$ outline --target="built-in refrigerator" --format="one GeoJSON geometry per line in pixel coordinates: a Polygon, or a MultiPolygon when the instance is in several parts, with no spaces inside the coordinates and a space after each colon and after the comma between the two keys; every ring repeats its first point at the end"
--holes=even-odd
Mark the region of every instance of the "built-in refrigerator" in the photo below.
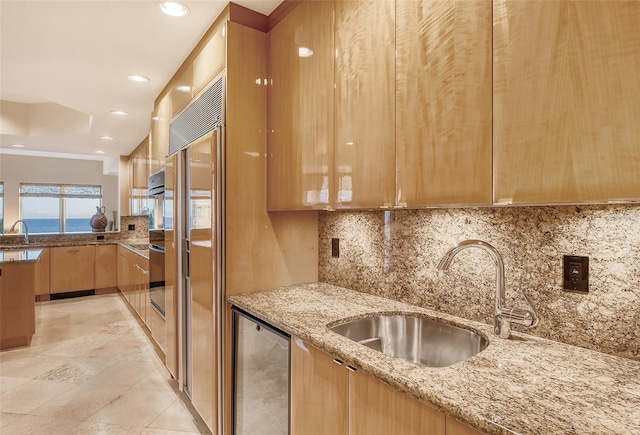
{"type": "Polygon", "coordinates": [[[238,309],[233,308],[234,375],[233,426],[235,435],[289,435],[290,336],[283,332],[238,309]]]}

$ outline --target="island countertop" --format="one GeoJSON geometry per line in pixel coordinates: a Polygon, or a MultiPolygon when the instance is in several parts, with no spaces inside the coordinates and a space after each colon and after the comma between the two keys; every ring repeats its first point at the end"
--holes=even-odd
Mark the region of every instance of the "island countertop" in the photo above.
{"type": "Polygon", "coordinates": [[[8,250],[0,249],[0,265],[10,263],[26,263],[33,262],[37,261],[42,253],[42,249],[28,248],[30,249],[14,249],[8,250]]]}
{"type": "Polygon", "coordinates": [[[391,300],[323,283],[312,283],[232,296],[228,298],[231,303],[280,329],[309,343],[419,400],[448,414],[486,434],[623,434],[640,435],[640,362],[514,332],[511,339],[503,339],[492,335],[492,326],[391,300]],[[332,332],[326,327],[343,321],[380,313],[412,313],[474,330],[484,335],[491,342],[486,349],[468,360],[446,367],[437,368],[423,367],[383,354],[332,332]]]}

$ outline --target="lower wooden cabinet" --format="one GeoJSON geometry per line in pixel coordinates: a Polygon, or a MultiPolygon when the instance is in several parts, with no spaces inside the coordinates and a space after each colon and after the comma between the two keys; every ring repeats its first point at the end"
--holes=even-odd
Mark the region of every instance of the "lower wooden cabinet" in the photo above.
{"type": "Polygon", "coordinates": [[[36,263],[31,262],[27,263],[0,264],[0,349],[5,349],[27,345],[35,331],[35,287],[36,263]]]}
{"type": "Polygon", "coordinates": [[[42,249],[42,253],[37,263],[36,272],[35,295],[48,295],[50,292],[50,248],[46,247],[41,248],[42,249]]]}
{"type": "Polygon", "coordinates": [[[420,402],[365,373],[352,368],[298,338],[292,337],[291,354],[291,435],[335,434],[340,435],[400,434],[407,435],[479,435],[480,433],[437,410],[420,402]]]}
{"type": "Polygon", "coordinates": [[[88,246],[54,247],[50,248],[50,277],[51,293],[59,293],[86,290],[90,290],[95,288],[95,246],[92,245],[88,246]]]}
{"type": "Polygon", "coordinates": [[[115,287],[117,286],[117,276],[116,272],[117,264],[117,245],[97,245],[95,248],[95,289],[103,289],[115,287]]]}

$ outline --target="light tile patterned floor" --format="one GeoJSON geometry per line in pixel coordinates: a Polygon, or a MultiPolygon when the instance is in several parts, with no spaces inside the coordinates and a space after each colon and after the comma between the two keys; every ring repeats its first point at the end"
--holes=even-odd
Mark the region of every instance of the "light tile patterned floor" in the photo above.
{"type": "Polygon", "coordinates": [[[36,332],[30,347],[0,352],[0,435],[40,434],[53,435],[122,434],[163,435],[197,433],[210,433],[199,418],[195,417],[169,382],[170,376],[155,352],[153,346],[119,295],[111,294],[38,303],[36,332]]]}

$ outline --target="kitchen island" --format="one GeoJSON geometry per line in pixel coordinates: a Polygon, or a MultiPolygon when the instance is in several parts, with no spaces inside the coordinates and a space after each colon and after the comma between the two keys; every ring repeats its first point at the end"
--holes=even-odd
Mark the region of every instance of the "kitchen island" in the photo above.
{"type": "Polygon", "coordinates": [[[640,362],[613,356],[520,333],[513,332],[511,339],[497,338],[492,332],[492,326],[391,300],[322,283],[315,283],[287,287],[228,297],[231,303],[270,324],[320,349],[333,357],[450,416],[483,433],[494,434],[640,434],[640,362]],[[488,347],[468,360],[446,367],[423,367],[389,356],[330,331],[327,327],[349,320],[383,313],[388,314],[409,313],[474,330],[489,339],[488,347]]]}
{"type": "Polygon", "coordinates": [[[0,250],[0,350],[29,345],[35,330],[35,294],[36,280],[42,249],[24,248],[26,249],[0,250]]]}

